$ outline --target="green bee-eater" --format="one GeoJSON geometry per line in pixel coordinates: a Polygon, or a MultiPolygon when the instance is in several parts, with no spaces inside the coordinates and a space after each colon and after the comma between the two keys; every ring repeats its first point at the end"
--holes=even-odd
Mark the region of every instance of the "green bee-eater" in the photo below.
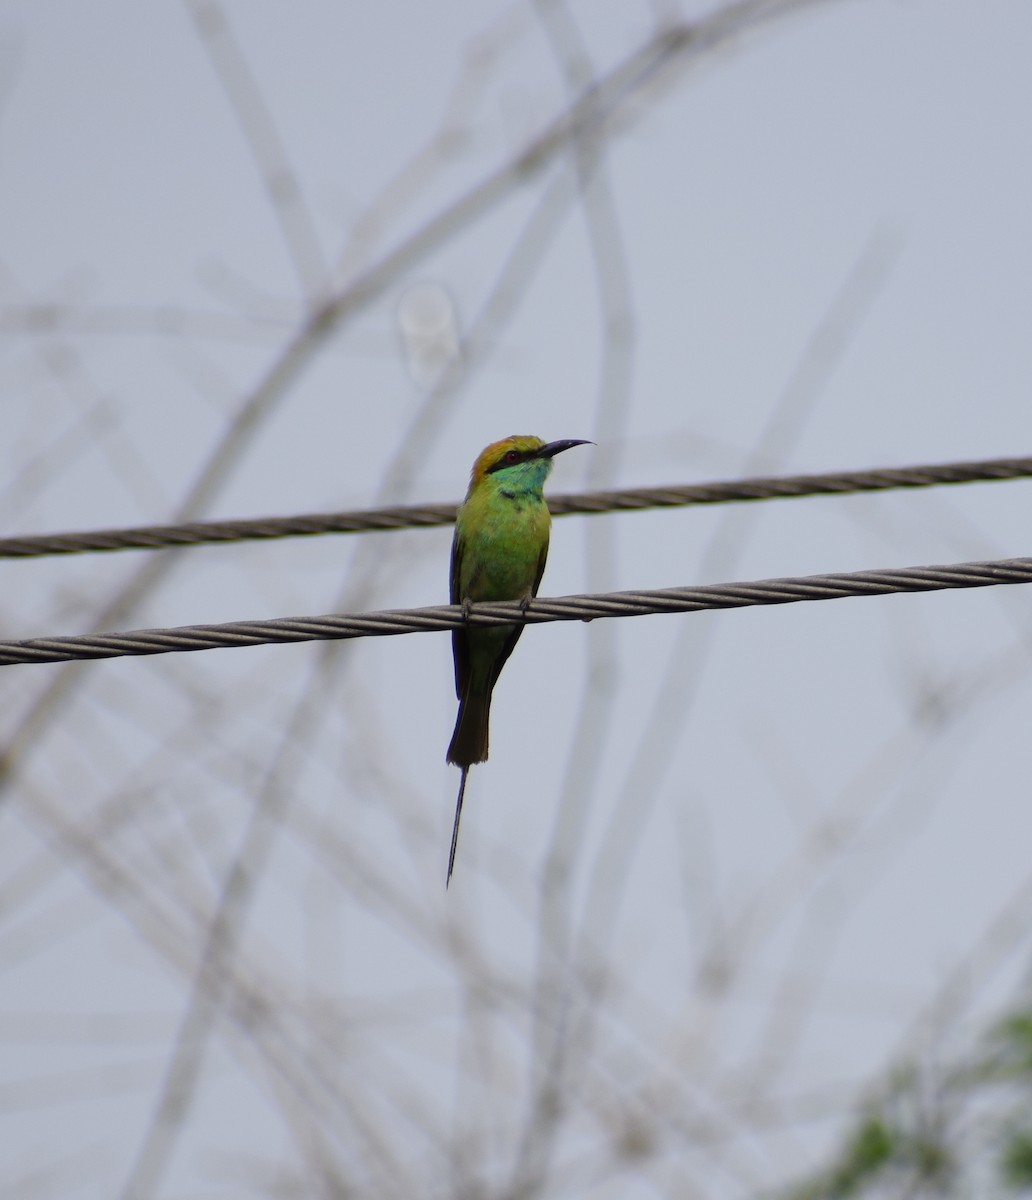
{"type": "MultiPolygon", "coordinates": [[[[458,510],[451,559],[451,603],[466,605],[480,601],[528,600],[536,595],[546,563],[551,519],[542,491],[555,455],[585,441],[563,440],[546,443],[533,436],[512,436],[487,446],[475,461],[466,498],[458,510]]],[[[523,631],[522,624],[454,630],[452,635],[456,690],[460,706],[446,760],[462,768],[448,867],[448,882],[453,870],[468,767],[488,759],[488,727],[492,691],[503,666],[523,631]]]]}

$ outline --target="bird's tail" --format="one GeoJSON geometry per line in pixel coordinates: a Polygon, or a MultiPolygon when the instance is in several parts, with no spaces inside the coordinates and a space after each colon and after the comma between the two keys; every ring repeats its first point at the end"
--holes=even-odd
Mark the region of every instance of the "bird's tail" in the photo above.
{"type": "Polygon", "coordinates": [[[448,762],[466,768],[473,764],[486,761],[488,757],[488,742],[491,690],[481,691],[470,688],[460,702],[456,723],[446,757],[448,762]]]}
{"type": "Polygon", "coordinates": [[[446,883],[446,888],[448,887],[453,871],[457,847],[461,815],[469,767],[463,767],[457,801],[450,850],[446,883]]]}

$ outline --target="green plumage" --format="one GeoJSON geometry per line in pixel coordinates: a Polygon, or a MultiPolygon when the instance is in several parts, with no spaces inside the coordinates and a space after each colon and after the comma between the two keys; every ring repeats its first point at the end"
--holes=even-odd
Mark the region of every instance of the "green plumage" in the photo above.
{"type": "MultiPolygon", "coordinates": [[[[524,599],[536,595],[544,569],[549,544],[550,518],[542,493],[542,484],[552,462],[540,459],[487,476],[470,494],[458,515],[452,555],[451,596],[452,603],[524,599]]],[[[488,720],[492,689],[503,666],[523,631],[520,625],[457,631],[453,633],[456,690],[461,706],[447,760],[463,767],[488,759],[488,720]]]]}
{"type": "MultiPolygon", "coordinates": [[[[545,443],[534,437],[511,437],[487,447],[475,462],[466,499],[458,511],[451,555],[451,600],[453,604],[529,599],[537,594],[547,558],[551,519],[542,491],[556,454],[582,442],[572,441],[545,443]]],[[[453,651],[459,711],[446,760],[463,768],[456,813],[448,875],[452,872],[468,766],[487,760],[490,705],[494,684],[522,632],[522,624],[495,627],[459,629],[453,632],[453,651]]]]}

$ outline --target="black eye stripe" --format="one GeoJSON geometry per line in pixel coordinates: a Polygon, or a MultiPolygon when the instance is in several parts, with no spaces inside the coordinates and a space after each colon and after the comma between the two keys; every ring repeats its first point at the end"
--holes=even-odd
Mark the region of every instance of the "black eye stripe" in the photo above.
{"type": "Polygon", "coordinates": [[[536,451],[526,451],[518,452],[508,451],[502,458],[488,469],[487,473],[493,473],[503,468],[513,466],[520,462],[528,461],[536,456],[536,451]],[[515,457],[509,457],[515,453],[515,457]]]}

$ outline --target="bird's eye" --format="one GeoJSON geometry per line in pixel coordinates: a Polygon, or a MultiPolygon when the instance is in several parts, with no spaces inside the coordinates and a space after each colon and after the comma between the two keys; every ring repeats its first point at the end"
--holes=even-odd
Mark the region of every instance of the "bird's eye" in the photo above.
{"type": "Polygon", "coordinates": [[[520,458],[519,452],[515,450],[511,450],[505,454],[505,461],[510,464],[516,463],[520,458]]]}

